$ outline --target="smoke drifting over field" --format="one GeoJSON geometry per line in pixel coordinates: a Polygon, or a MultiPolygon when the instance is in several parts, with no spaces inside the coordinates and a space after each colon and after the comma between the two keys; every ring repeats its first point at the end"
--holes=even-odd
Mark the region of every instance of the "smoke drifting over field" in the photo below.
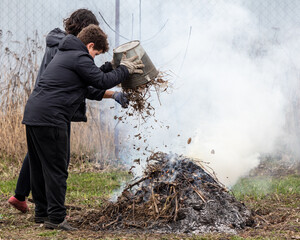
{"type": "MultiPolygon", "coordinates": [[[[124,123],[118,123],[116,129],[120,129],[120,137],[122,150],[120,156],[131,164],[133,159],[140,157],[144,159],[148,153],[145,149],[157,151],[172,152],[198,158],[209,162],[223,183],[231,185],[241,176],[258,164],[260,153],[273,153],[280,150],[294,153],[297,159],[300,159],[299,141],[300,137],[299,124],[300,113],[299,109],[300,83],[299,79],[300,57],[300,31],[297,19],[300,1],[292,0],[287,2],[271,0],[260,1],[230,0],[205,0],[201,1],[193,0],[151,1],[127,0],[121,1],[120,22],[120,34],[128,39],[120,38],[120,44],[142,37],[141,41],[144,48],[156,67],[162,71],[171,74],[170,81],[174,83],[171,94],[161,94],[159,104],[155,91],[152,95],[151,104],[156,107],[156,117],[144,124],[129,118],[124,123]],[[140,1],[142,25],[139,33],[139,5],[140,1]],[[133,136],[139,133],[144,134],[141,140],[133,136]],[[192,143],[186,144],[190,137],[192,143]]],[[[85,1],[81,0],[65,1],[44,1],[28,0],[24,2],[3,0],[3,9],[0,14],[4,39],[7,30],[11,30],[14,34],[13,40],[23,41],[26,37],[25,32],[31,37],[35,29],[38,33],[44,36],[53,28],[62,27],[62,20],[75,10],[83,7],[92,10],[98,17],[100,25],[109,37],[111,51],[114,45],[115,10],[114,1],[85,1]],[[108,24],[99,16],[98,11],[102,13],[108,24]]],[[[119,115],[119,108],[115,111],[110,110],[113,101],[107,101],[105,116],[111,113],[112,117],[102,121],[115,125],[112,119],[115,114],[119,115]]],[[[112,51],[96,60],[98,65],[112,58],[112,51]]],[[[106,105],[104,100],[101,104],[101,110],[106,105]]],[[[112,150],[98,149],[102,152],[112,150]]]]}
{"type": "MultiPolygon", "coordinates": [[[[291,102],[291,93],[299,80],[299,51],[292,50],[299,46],[299,36],[294,35],[287,37],[285,32],[278,33],[272,29],[264,29],[259,25],[257,16],[249,10],[237,4],[229,4],[219,1],[206,16],[196,15],[195,9],[187,4],[183,8],[170,4],[161,15],[169,20],[163,32],[153,45],[145,43],[144,47],[158,68],[164,71],[172,71],[173,75],[174,87],[171,94],[162,94],[160,98],[162,105],[156,104],[156,118],[171,128],[160,127],[153,121],[143,125],[136,131],[141,131],[150,126],[155,126],[154,130],[149,131],[147,145],[154,150],[170,151],[208,161],[220,180],[227,185],[232,185],[236,180],[258,164],[260,154],[277,152],[281,139],[290,139],[286,132],[287,107],[291,102]],[[187,144],[188,137],[192,138],[191,144],[187,144]],[[159,51],[154,49],[158,46],[162,46],[159,51]]],[[[156,99],[155,93],[152,100],[156,99]]]]}

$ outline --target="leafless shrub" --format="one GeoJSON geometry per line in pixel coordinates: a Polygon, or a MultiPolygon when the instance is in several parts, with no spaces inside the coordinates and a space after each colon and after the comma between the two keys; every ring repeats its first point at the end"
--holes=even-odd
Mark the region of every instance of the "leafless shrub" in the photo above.
{"type": "Polygon", "coordinates": [[[5,157],[9,156],[12,159],[20,159],[25,156],[26,150],[25,128],[21,123],[23,115],[23,110],[28,97],[33,89],[38,67],[40,60],[39,56],[43,49],[39,43],[37,32],[33,39],[27,38],[23,44],[12,40],[12,32],[8,32],[4,35],[0,34],[0,80],[0,100],[1,98],[0,106],[1,110],[0,115],[0,137],[3,141],[0,141],[0,156],[5,157]]]}

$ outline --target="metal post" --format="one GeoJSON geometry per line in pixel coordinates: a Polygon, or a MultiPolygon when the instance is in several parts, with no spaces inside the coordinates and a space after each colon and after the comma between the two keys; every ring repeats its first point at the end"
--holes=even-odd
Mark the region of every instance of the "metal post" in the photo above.
{"type": "Polygon", "coordinates": [[[115,0],[115,47],[119,46],[119,40],[120,24],[120,0],[115,0]]]}
{"type": "Polygon", "coordinates": [[[141,3],[142,5],[141,0],[139,0],[139,40],[141,41],[142,35],[141,28],[142,30],[141,24],[142,20],[141,7],[141,3]]]}
{"type": "MultiPolygon", "coordinates": [[[[118,47],[120,43],[119,41],[120,25],[120,0],[115,0],[115,47],[118,47]]],[[[116,127],[115,129],[114,136],[115,154],[115,158],[118,159],[119,159],[119,131],[116,127]]],[[[116,115],[119,114],[118,109],[117,103],[115,103],[115,107],[116,115]]]]}

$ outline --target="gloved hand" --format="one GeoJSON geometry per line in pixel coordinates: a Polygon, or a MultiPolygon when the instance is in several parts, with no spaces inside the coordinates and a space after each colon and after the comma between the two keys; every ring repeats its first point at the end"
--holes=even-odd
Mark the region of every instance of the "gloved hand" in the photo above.
{"type": "Polygon", "coordinates": [[[114,59],[111,60],[112,68],[115,69],[116,67],[114,60],[114,59]]]}
{"type": "Polygon", "coordinates": [[[129,58],[126,58],[126,54],[124,53],[121,60],[120,65],[122,65],[126,66],[129,72],[129,74],[137,73],[139,74],[143,74],[143,70],[141,68],[145,67],[145,66],[141,60],[135,60],[139,57],[138,56],[134,56],[129,58]]]}
{"type": "Polygon", "coordinates": [[[120,104],[123,108],[127,108],[129,103],[129,101],[127,97],[127,94],[122,92],[117,92],[116,90],[112,96],[113,99],[120,104]]]}

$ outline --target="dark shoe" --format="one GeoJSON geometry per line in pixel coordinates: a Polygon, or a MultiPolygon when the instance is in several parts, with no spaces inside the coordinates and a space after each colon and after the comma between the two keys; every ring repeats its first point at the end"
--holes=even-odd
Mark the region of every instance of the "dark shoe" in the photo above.
{"type": "Polygon", "coordinates": [[[43,223],[47,221],[48,221],[48,217],[41,217],[35,216],[34,218],[34,222],[37,223],[43,223]]]}
{"type": "Polygon", "coordinates": [[[9,198],[8,203],[10,204],[18,210],[22,212],[23,213],[25,213],[29,211],[29,208],[26,202],[27,201],[20,201],[16,198],[13,196],[9,198]]]}
{"type": "Polygon", "coordinates": [[[67,221],[66,218],[63,222],[58,224],[52,223],[49,221],[45,221],[44,225],[46,229],[55,229],[69,231],[74,231],[78,230],[78,229],[71,226],[70,225],[67,221]]]}

